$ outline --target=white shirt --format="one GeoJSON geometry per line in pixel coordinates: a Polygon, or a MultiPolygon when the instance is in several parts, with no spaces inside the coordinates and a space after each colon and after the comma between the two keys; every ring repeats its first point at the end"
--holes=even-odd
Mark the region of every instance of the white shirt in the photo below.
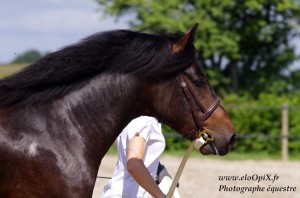
{"type": "Polygon", "coordinates": [[[165,140],[163,135],[161,131],[161,125],[155,118],[146,116],[142,116],[133,120],[123,129],[122,133],[118,136],[117,140],[118,154],[118,158],[114,172],[112,178],[104,187],[104,192],[103,194],[105,198],[148,198],[152,197],[149,193],[140,186],[129,173],[126,166],[127,160],[127,151],[126,149],[130,139],[134,137],[137,133],[146,140],[146,150],[144,156],[144,163],[149,172],[154,179],[156,178],[157,168],[158,168],[159,158],[165,148],[165,140]]]}

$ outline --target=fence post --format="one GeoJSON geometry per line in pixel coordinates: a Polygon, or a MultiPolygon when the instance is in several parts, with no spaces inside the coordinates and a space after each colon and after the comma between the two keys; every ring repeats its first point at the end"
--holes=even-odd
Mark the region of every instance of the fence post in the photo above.
{"type": "Polygon", "coordinates": [[[282,159],[283,161],[287,161],[288,159],[288,110],[289,108],[287,103],[283,103],[281,107],[282,111],[282,127],[281,131],[282,135],[282,140],[281,147],[282,159]]]}

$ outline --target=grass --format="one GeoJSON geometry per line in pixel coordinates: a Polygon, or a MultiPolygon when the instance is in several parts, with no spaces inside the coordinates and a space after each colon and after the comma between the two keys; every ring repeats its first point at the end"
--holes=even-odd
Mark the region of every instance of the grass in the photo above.
{"type": "Polygon", "coordinates": [[[25,67],[27,65],[21,64],[13,64],[9,65],[0,65],[0,78],[3,78],[19,71],[25,67]]]}

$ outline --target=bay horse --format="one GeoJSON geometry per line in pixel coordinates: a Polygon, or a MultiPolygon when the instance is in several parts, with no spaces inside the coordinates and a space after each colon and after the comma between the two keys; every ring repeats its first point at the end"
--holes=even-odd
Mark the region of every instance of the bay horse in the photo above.
{"type": "Polygon", "coordinates": [[[122,130],[132,119],[141,115],[146,115],[155,117],[161,122],[171,127],[192,141],[198,137],[198,127],[196,117],[201,117],[200,124],[214,133],[213,145],[207,144],[199,149],[202,154],[213,154],[226,155],[234,140],[235,132],[229,117],[220,103],[198,61],[198,55],[193,43],[197,28],[197,24],[184,34],[151,34],[127,30],[116,30],[99,33],[86,38],[78,43],[66,47],[47,55],[18,73],[0,80],[0,197],[31,197],[52,197],[91,197],[101,160],[122,130]],[[187,84],[192,97],[186,96],[182,86],[187,84]]]}

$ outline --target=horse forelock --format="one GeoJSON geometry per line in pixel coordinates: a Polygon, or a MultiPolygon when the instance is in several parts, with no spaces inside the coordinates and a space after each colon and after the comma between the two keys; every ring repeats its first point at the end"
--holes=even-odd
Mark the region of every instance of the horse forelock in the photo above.
{"type": "Polygon", "coordinates": [[[132,75],[141,78],[145,78],[154,79],[164,75],[172,75],[181,71],[191,63],[195,58],[194,48],[188,48],[180,53],[173,55],[170,49],[170,41],[181,38],[177,35],[156,35],[137,32],[126,30],[115,30],[106,32],[98,33],[87,38],[76,44],[68,46],[45,56],[20,72],[6,78],[0,81],[0,107],[9,105],[20,104],[24,104],[28,105],[48,102],[81,88],[90,82],[95,76],[110,73],[122,73],[132,75]]]}

